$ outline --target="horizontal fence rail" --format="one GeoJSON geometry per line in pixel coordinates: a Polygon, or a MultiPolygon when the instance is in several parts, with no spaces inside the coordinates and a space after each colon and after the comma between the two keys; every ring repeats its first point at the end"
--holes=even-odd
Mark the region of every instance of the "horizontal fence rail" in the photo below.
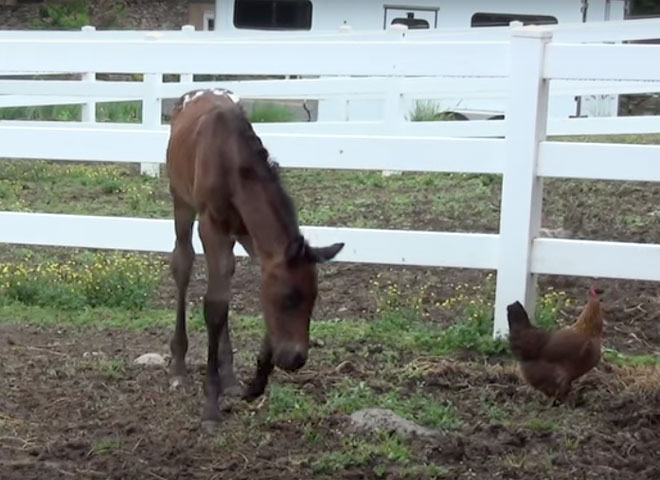
{"type": "MultiPolygon", "coordinates": [[[[346,245],[337,257],[337,261],[399,265],[438,266],[485,269],[494,269],[497,257],[497,235],[414,231],[302,226],[301,229],[312,245],[321,245],[344,241],[346,245]]],[[[44,245],[107,249],[116,249],[170,253],[175,240],[173,220],[30,213],[0,212],[0,242],[30,245],[44,245]]],[[[198,234],[196,221],[193,236],[195,251],[204,252],[198,234]]],[[[245,250],[237,244],[235,251],[237,255],[246,256],[245,250]]]]}
{"type": "MultiPolygon", "coordinates": [[[[486,269],[498,271],[493,335],[507,334],[506,305],[518,299],[533,310],[537,274],[591,276],[660,281],[660,245],[545,238],[540,236],[543,177],[660,182],[660,146],[547,141],[548,135],[568,135],[660,132],[660,117],[578,118],[551,118],[547,109],[553,95],[593,95],[658,92],[660,83],[660,46],[597,43],[650,39],[660,30],[660,21],[642,21],[633,24],[628,22],[432,32],[391,31],[367,33],[335,32],[319,35],[289,34],[220,37],[210,32],[73,32],[0,34],[0,102],[70,100],[83,104],[84,117],[97,101],[141,100],[146,115],[137,125],[110,123],[0,121],[0,157],[11,158],[163,164],[169,128],[161,123],[162,99],[175,98],[192,88],[229,88],[244,98],[316,99],[321,100],[384,99],[383,121],[325,121],[254,125],[273,157],[284,167],[299,168],[481,173],[503,175],[500,233],[496,234],[433,232],[303,226],[303,231],[313,244],[346,243],[337,261],[384,264],[486,269]],[[501,98],[506,104],[504,120],[417,122],[403,121],[404,101],[434,98],[464,98],[501,98]],[[318,78],[192,82],[192,73],[232,75],[322,76],[318,78]],[[11,73],[82,72],[81,80],[40,80],[10,79],[11,73]],[[142,81],[99,81],[93,73],[144,74],[142,81]],[[163,82],[162,74],[182,73],[181,82],[163,82]]],[[[0,243],[170,252],[175,241],[172,220],[11,212],[0,212],[0,243]]],[[[195,229],[194,240],[197,252],[203,251],[195,229]]]]}
{"type": "MultiPolygon", "coordinates": [[[[474,139],[431,137],[409,137],[399,136],[262,133],[262,139],[272,155],[283,167],[298,168],[380,170],[386,169],[406,171],[501,173],[504,160],[504,139],[474,139]]],[[[2,148],[2,156],[10,158],[71,160],[83,161],[164,163],[168,132],[163,130],[104,128],[11,127],[0,127],[0,144],[2,148]]]]}
{"type": "MultiPolygon", "coordinates": [[[[326,77],[327,78],[202,81],[158,83],[153,89],[141,81],[95,81],[82,88],[83,80],[48,80],[10,79],[0,80],[0,93],[4,95],[40,96],[55,97],[59,96],[76,97],[106,97],[102,101],[140,100],[149,94],[162,98],[177,98],[191,89],[227,88],[242,97],[255,98],[277,98],[314,99],[348,95],[370,98],[380,98],[392,88],[392,78],[326,77]]],[[[507,97],[508,79],[504,77],[473,77],[447,78],[425,77],[403,77],[396,80],[397,93],[413,98],[424,99],[443,96],[458,97],[467,95],[471,98],[484,97],[488,98],[507,97]]],[[[601,94],[654,93],[660,92],[660,82],[648,81],[637,81],[629,82],[606,80],[602,81],[566,80],[559,79],[550,83],[550,95],[597,95],[601,94]]]]}
{"type": "Polygon", "coordinates": [[[144,73],[197,72],[243,75],[354,75],[381,76],[395,75],[490,76],[506,76],[508,71],[507,58],[508,43],[504,42],[449,42],[429,41],[412,43],[402,42],[388,43],[380,41],[353,42],[349,41],[296,41],[194,40],[96,40],[92,39],[43,41],[0,38],[0,72],[92,71],[96,72],[140,74],[144,73]]]}

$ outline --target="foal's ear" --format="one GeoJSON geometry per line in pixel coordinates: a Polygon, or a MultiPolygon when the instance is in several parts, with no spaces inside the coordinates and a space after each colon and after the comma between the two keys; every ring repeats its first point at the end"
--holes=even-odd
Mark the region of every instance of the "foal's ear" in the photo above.
{"type": "Polygon", "coordinates": [[[289,242],[286,248],[285,255],[286,261],[290,263],[302,259],[306,256],[308,247],[303,236],[298,235],[289,242]]]}
{"type": "Polygon", "coordinates": [[[327,262],[331,260],[341,251],[345,244],[343,243],[336,243],[326,247],[308,247],[308,255],[313,262],[318,263],[323,263],[327,262]]]}

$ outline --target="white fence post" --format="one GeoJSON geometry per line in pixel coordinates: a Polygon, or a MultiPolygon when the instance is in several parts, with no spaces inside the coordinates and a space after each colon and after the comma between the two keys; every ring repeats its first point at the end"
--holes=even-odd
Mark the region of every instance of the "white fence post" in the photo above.
{"type": "MultiPolygon", "coordinates": [[[[403,113],[402,108],[403,104],[402,99],[401,77],[392,75],[387,81],[387,89],[384,101],[384,120],[386,129],[391,135],[396,135],[397,131],[403,120],[403,113]]],[[[389,27],[387,31],[389,35],[402,41],[403,35],[408,29],[407,25],[394,24],[389,27]]],[[[384,170],[381,174],[386,177],[393,175],[400,175],[402,171],[384,170]]]]}
{"type": "MultiPolygon", "coordinates": [[[[88,123],[96,123],[96,102],[92,100],[83,103],[81,111],[81,121],[88,123]]],[[[82,82],[87,83],[94,83],[96,80],[96,72],[86,72],[82,74],[82,82]]],[[[80,29],[86,35],[92,36],[95,31],[95,26],[84,26],[80,29]]]]}
{"type": "Polygon", "coordinates": [[[540,230],[543,186],[542,179],[536,175],[539,143],[545,139],[547,119],[549,81],[543,78],[545,46],[552,38],[552,31],[542,27],[527,27],[512,29],[510,65],[510,89],[509,102],[505,117],[506,129],[507,159],[504,168],[500,221],[499,253],[493,337],[498,338],[508,336],[507,305],[516,301],[522,302],[532,319],[535,310],[536,292],[536,278],[530,271],[533,241],[540,230]]]}
{"type": "MultiPolygon", "coordinates": [[[[143,80],[146,87],[146,94],[142,101],[142,124],[143,128],[158,129],[162,126],[162,103],[161,94],[162,74],[144,74],[143,80]]],[[[160,173],[160,164],[156,163],[140,163],[140,174],[147,175],[154,177],[159,177],[160,173]]]]}
{"type": "MultiPolygon", "coordinates": [[[[333,96],[329,98],[318,99],[317,116],[317,121],[321,122],[326,121],[349,121],[349,99],[345,96],[333,96]]],[[[342,33],[352,33],[352,27],[345,23],[339,26],[339,31],[342,33]]],[[[326,77],[318,77],[321,78],[328,78],[326,77]]]]}
{"type": "MultiPolygon", "coordinates": [[[[187,84],[191,84],[192,86],[193,80],[193,73],[181,73],[180,78],[180,83],[187,84]]],[[[185,36],[189,36],[196,31],[194,25],[184,25],[181,29],[185,36]]]]}

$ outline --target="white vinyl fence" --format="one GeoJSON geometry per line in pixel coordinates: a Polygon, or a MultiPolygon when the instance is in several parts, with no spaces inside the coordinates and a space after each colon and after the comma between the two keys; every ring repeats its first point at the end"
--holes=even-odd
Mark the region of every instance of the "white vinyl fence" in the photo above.
{"type": "MultiPolygon", "coordinates": [[[[547,133],[619,133],[660,132],[658,117],[548,120],[548,98],[554,88],[590,89],[590,82],[601,90],[624,88],[627,92],[648,91],[649,82],[660,82],[660,46],[555,42],[548,27],[516,27],[502,39],[450,41],[441,36],[414,41],[385,39],[223,38],[193,35],[144,39],[87,32],[85,39],[65,35],[42,38],[4,33],[0,35],[0,73],[92,72],[145,74],[143,86],[83,80],[73,87],[65,81],[42,81],[60,95],[123,98],[139,98],[156,87],[163,97],[187,91],[191,74],[332,76],[336,78],[229,83],[215,81],[213,86],[230,86],[240,94],[272,96],[274,88],[294,98],[303,91],[332,95],[355,92],[359,85],[365,95],[376,89],[420,95],[451,88],[500,89],[507,99],[506,119],[483,122],[403,122],[391,112],[401,113],[402,93],[388,97],[384,122],[324,122],[256,126],[265,144],[283,167],[306,168],[491,173],[503,175],[502,210],[499,235],[319,227],[302,227],[312,243],[347,242],[337,261],[386,264],[487,269],[497,270],[494,336],[507,335],[506,305],[520,299],[533,311],[536,274],[548,274],[660,280],[660,245],[539,238],[543,177],[621,180],[660,181],[660,146],[549,142],[547,133]],[[176,72],[188,75],[182,84],[160,83],[163,74],[176,72]]],[[[163,164],[168,131],[153,110],[142,125],[47,122],[0,122],[0,157],[163,164]]],[[[170,252],[175,241],[172,220],[0,212],[0,241],[5,243],[170,252]]],[[[0,93],[48,95],[35,84],[20,88],[8,80],[0,82],[0,93]]],[[[201,244],[195,232],[195,249],[201,253],[201,244]]],[[[238,256],[246,253],[237,245],[238,256]]]]}

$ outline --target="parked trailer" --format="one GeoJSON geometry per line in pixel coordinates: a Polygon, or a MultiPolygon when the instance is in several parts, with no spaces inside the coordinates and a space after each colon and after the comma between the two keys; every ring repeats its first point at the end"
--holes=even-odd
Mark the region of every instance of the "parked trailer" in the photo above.
{"type": "MultiPolygon", "coordinates": [[[[256,31],[321,33],[336,31],[340,28],[348,28],[352,31],[375,31],[400,26],[413,30],[435,32],[456,29],[507,26],[514,20],[526,24],[559,24],[600,22],[625,19],[630,6],[630,0],[505,0],[495,3],[489,0],[396,0],[390,3],[378,0],[216,0],[201,8],[203,30],[213,30],[221,34],[251,33],[256,31]]],[[[618,116],[618,95],[606,94],[602,95],[554,97],[549,106],[549,116],[562,118],[618,116]]],[[[382,100],[338,99],[319,101],[318,119],[326,121],[347,120],[373,121],[383,118],[385,105],[382,100]]],[[[473,98],[457,97],[434,100],[435,108],[452,113],[455,119],[501,119],[506,106],[504,98],[473,98]]],[[[406,111],[412,111],[415,101],[406,103],[406,111]]]]}

